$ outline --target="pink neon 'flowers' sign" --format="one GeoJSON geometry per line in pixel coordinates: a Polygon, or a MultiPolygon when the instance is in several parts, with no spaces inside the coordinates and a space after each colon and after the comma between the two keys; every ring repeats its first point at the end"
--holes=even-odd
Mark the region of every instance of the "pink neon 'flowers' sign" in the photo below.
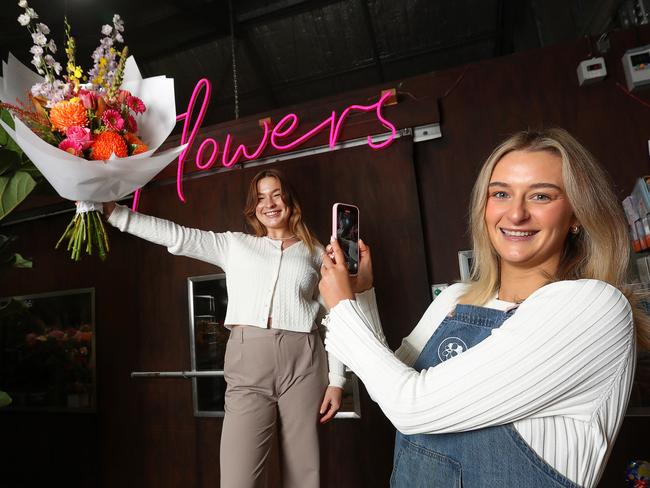
{"type": "MultiPolygon", "coordinates": [[[[396,127],[382,115],[382,108],[393,94],[387,90],[376,103],[368,105],[350,105],[337,116],[336,111],[332,111],[328,117],[304,134],[291,141],[286,140],[297,130],[300,120],[296,113],[287,114],[271,129],[268,119],[263,121],[263,133],[257,148],[251,152],[241,143],[232,151],[232,135],[227,133],[221,156],[221,162],[224,167],[232,167],[242,158],[248,161],[258,159],[269,144],[279,152],[292,151],[322,131],[329,127],[329,146],[332,150],[337,144],[345,119],[352,111],[375,112],[377,119],[391,134],[381,143],[373,142],[371,136],[367,136],[367,143],[374,150],[384,149],[394,141],[396,134],[396,127]]],[[[185,160],[195,140],[207,111],[211,93],[211,85],[208,79],[203,78],[196,84],[185,113],[178,115],[176,121],[184,121],[180,144],[189,144],[178,157],[177,174],[177,193],[180,200],[186,202],[183,190],[183,177],[185,160]],[[200,109],[195,121],[192,123],[192,116],[196,102],[203,90],[203,97],[200,109]]],[[[200,170],[206,170],[212,167],[218,159],[219,143],[208,136],[200,143],[195,156],[196,167],[200,170]],[[203,162],[205,154],[208,158],[203,162]]],[[[137,209],[140,190],[134,195],[133,210],[137,209]]]]}

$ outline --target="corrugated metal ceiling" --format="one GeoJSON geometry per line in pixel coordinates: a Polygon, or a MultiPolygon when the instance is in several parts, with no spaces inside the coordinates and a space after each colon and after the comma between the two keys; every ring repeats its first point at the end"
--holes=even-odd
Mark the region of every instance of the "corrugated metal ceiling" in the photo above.
{"type": "MultiPolygon", "coordinates": [[[[420,0],[232,0],[232,11],[227,0],[29,0],[31,4],[57,35],[56,41],[62,46],[64,12],[69,18],[79,43],[79,59],[88,59],[98,40],[101,24],[109,22],[113,13],[120,13],[126,22],[126,41],[145,75],[165,74],[175,78],[179,111],[184,108],[194,85],[202,77],[210,78],[215,89],[207,123],[234,119],[233,61],[230,26],[234,25],[235,62],[240,115],[246,115],[375,84],[579,37],[585,33],[614,28],[620,0],[459,0],[442,1],[420,0]]],[[[6,1],[0,15],[0,55],[10,50],[28,64],[29,34],[14,20],[21,12],[15,1],[6,1]]]]}

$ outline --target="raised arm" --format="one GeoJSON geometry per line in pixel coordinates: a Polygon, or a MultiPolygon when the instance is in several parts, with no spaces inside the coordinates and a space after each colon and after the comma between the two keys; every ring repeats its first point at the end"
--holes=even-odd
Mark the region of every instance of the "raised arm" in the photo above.
{"type": "Polygon", "coordinates": [[[106,216],[109,223],[121,231],[126,232],[156,244],[166,246],[170,253],[190,257],[214,264],[227,271],[227,254],[231,233],[217,233],[184,227],[170,221],[134,212],[123,206],[109,203],[104,206],[106,216]]]}
{"type": "Polygon", "coordinates": [[[468,351],[433,368],[418,372],[404,364],[376,338],[356,304],[348,299],[331,309],[326,347],[356,372],[392,423],[401,431],[408,434],[456,432],[512,422],[524,418],[541,417],[559,412],[587,421],[633,354],[634,338],[630,306],[620,291],[605,283],[594,280],[580,280],[554,283],[541,288],[520,306],[518,311],[488,338],[468,351]]]}

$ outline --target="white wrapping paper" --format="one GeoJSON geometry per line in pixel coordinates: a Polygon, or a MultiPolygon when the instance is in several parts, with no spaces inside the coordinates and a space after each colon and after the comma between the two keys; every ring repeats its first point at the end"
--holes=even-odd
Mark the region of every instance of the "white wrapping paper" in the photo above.
{"type": "MultiPolygon", "coordinates": [[[[112,158],[106,161],[91,161],[75,156],[45,142],[14,116],[15,131],[1,121],[3,127],[21,148],[62,198],[75,201],[105,202],[121,199],[146,184],[179,155],[186,146],[181,146],[153,155],[174,129],[176,118],[173,79],[160,76],[143,79],[133,58],[129,57],[126,64],[124,81],[121,88],[144,101],[147,111],[136,117],[140,139],[149,146],[149,150],[140,154],[122,158],[112,158]]],[[[42,77],[35,74],[9,53],[8,61],[2,63],[2,76],[0,80],[0,98],[3,102],[15,104],[17,99],[27,102],[27,94],[33,84],[43,81],[42,77]]]]}

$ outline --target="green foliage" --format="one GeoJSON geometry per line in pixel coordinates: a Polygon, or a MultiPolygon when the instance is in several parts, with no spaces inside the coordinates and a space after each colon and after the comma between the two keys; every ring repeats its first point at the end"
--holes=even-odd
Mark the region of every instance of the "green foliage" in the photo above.
{"type": "MultiPolygon", "coordinates": [[[[0,125],[0,221],[4,218],[20,204],[36,187],[42,176],[38,170],[6,131],[0,125]]],[[[8,266],[23,267],[31,267],[32,263],[19,254],[9,251],[10,246],[15,240],[15,236],[5,236],[0,234],[0,269],[8,266]]],[[[0,120],[4,121],[11,128],[15,127],[12,117],[6,109],[0,109],[0,120]]]]}
{"type": "Polygon", "coordinates": [[[8,236],[0,234],[0,270],[7,267],[14,266],[12,267],[31,268],[33,263],[30,260],[23,258],[20,254],[13,252],[12,247],[17,238],[16,236],[8,236]]]}
{"type": "MultiPolygon", "coordinates": [[[[26,198],[36,186],[40,174],[20,148],[0,125],[0,221],[4,218],[26,198]]],[[[0,119],[13,128],[14,124],[8,110],[2,109],[0,113],[0,119]]]]}
{"type": "Polygon", "coordinates": [[[27,172],[19,170],[11,172],[10,176],[0,176],[0,221],[7,215],[27,197],[36,186],[36,182],[32,176],[27,172]]]}
{"type": "Polygon", "coordinates": [[[12,400],[10,396],[6,393],[2,391],[0,391],[0,408],[7,406],[12,403],[12,400]]]}

